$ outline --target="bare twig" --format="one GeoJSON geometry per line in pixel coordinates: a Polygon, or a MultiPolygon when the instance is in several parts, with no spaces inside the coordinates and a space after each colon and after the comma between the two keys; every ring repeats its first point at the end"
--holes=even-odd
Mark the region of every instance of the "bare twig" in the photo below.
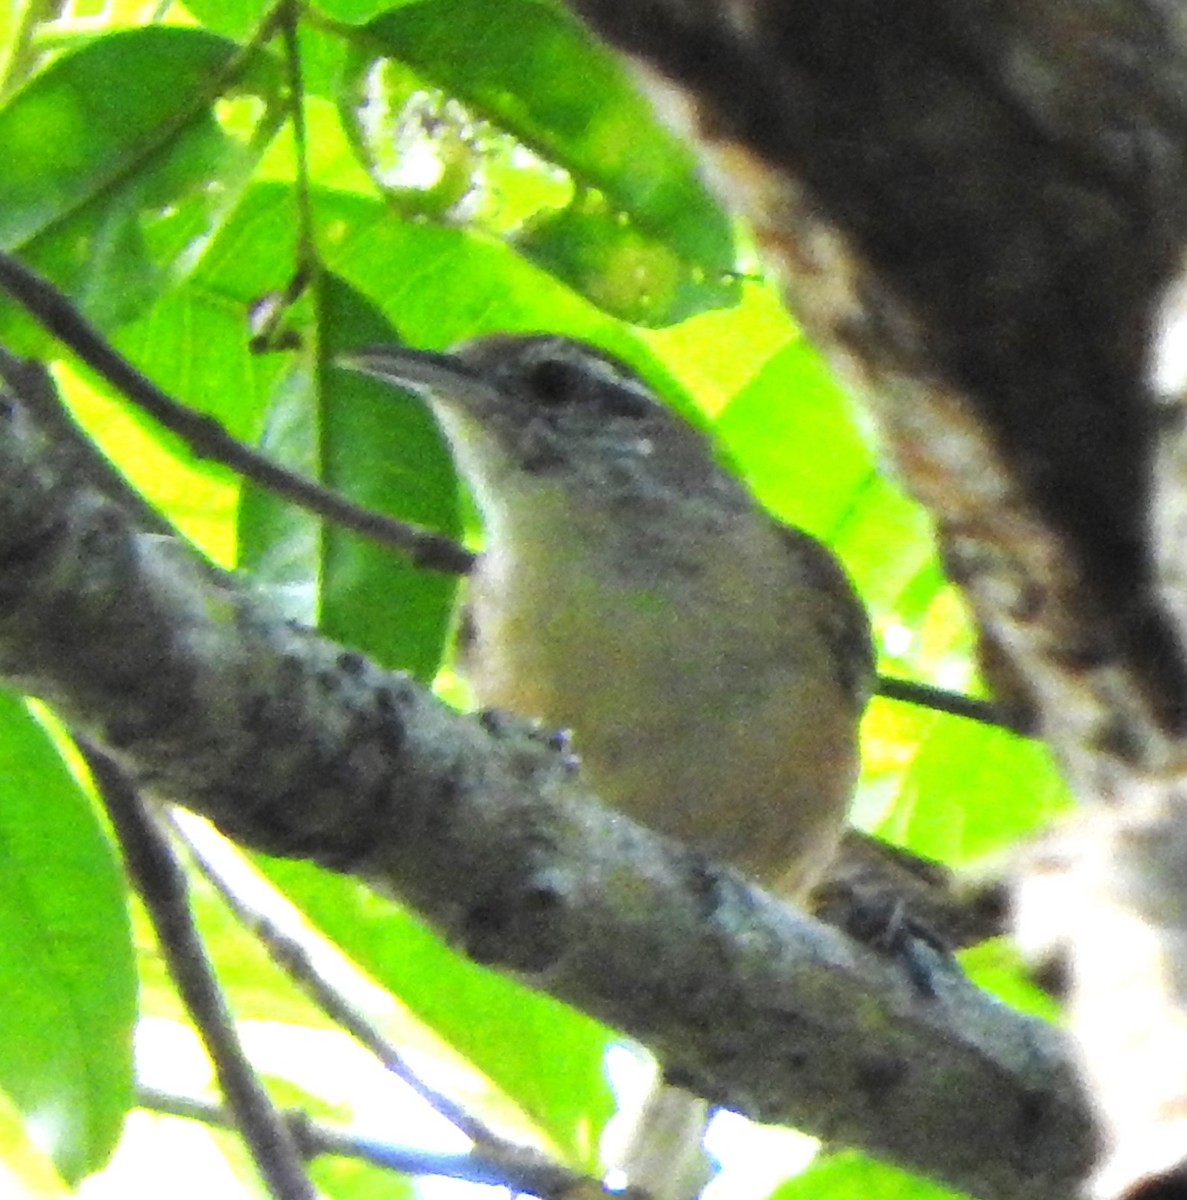
{"type": "Polygon", "coordinates": [[[93,742],[79,741],[120,839],[125,864],[152,920],[163,956],[179,992],[211,1058],[229,1108],[260,1173],[278,1200],[315,1200],[317,1194],[306,1175],[298,1145],[245,1057],[229,1011],[189,912],[186,880],[148,809],[121,767],[93,742]]]}
{"type": "Polygon", "coordinates": [[[199,457],[219,462],[281,496],[377,542],[409,554],[419,566],[461,575],[469,570],[474,556],[451,539],[354,504],[334,491],[282,467],[233,438],[216,419],[183,406],[149,380],[109,344],[60,290],[10,255],[0,252],[0,284],[52,334],[136,405],[176,435],[199,457]]]}
{"type": "MultiPolygon", "coordinates": [[[[364,1161],[381,1168],[416,1177],[435,1176],[506,1188],[514,1193],[537,1196],[545,1200],[557,1200],[577,1194],[584,1196],[601,1194],[600,1184],[544,1160],[533,1163],[503,1159],[489,1149],[479,1149],[463,1154],[436,1153],[349,1134],[301,1114],[286,1116],[291,1134],[308,1156],[327,1154],[364,1161]]],[[[220,1107],[201,1100],[142,1086],[137,1089],[137,1104],[144,1109],[225,1127],[232,1123],[220,1107]]]]}
{"type": "Polygon", "coordinates": [[[301,920],[285,897],[247,862],[239,850],[205,823],[182,809],[173,809],[167,815],[168,822],[198,866],[239,920],[258,938],[274,961],[299,985],[328,1016],[374,1054],[385,1067],[415,1091],[431,1107],[479,1146],[506,1159],[513,1151],[526,1156],[535,1154],[509,1143],[463,1107],[427,1083],[347,992],[343,977],[357,970],[337,949],[326,944],[315,945],[300,927],[301,920]]]}
{"type": "Polygon", "coordinates": [[[885,698],[912,704],[938,712],[962,717],[986,725],[1025,735],[1026,731],[1011,722],[1005,714],[990,701],[947,690],[936,686],[905,679],[880,675],[877,680],[876,693],[885,698]]]}

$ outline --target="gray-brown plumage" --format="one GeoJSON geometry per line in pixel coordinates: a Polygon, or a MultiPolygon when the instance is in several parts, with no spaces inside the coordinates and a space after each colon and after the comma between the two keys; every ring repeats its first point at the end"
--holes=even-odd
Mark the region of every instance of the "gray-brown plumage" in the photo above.
{"type": "Polygon", "coordinates": [[[399,349],[355,355],[357,366],[426,391],[485,519],[487,544],[471,581],[464,670],[480,704],[515,711],[570,730],[587,779],[603,799],[656,830],[682,839],[787,893],[801,896],[827,864],[844,824],[857,768],[856,730],[873,679],[866,613],[833,556],[811,537],[774,521],[716,457],[706,435],[656,399],[633,372],[609,356],[562,337],[498,335],[470,341],[449,356],[399,349]]]}

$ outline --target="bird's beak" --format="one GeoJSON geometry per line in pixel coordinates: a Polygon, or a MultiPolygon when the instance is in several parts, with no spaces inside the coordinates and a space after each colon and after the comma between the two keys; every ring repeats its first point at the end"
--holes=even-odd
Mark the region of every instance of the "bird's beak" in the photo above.
{"type": "Polygon", "coordinates": [[[369,375],[394,385],[416,391],[430,398],[451,399],[464,403],[476,392],[489,392],[491,386],[458,357],[448,353],[395,345],[379,345],[347,350],[334,359],[337,365],[369,375]]]}

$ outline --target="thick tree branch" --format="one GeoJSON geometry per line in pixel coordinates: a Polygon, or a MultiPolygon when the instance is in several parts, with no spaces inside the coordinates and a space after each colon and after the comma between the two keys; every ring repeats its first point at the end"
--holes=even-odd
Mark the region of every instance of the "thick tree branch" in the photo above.
{"type": "Polygon", "coordinates": [[[937,958],[933,994],[926,994],[900,964],[792,912],[736,877],[631,824],[586,794],[569,759],[522,722],[485,722],[455,714],[413,683],[272,614],[243,590],[208,574],[173,540],[142,532],[43,436],[14,393],[45,380],[30,365],[9,364],[0,442],[0,671],[12,683],[51,702],[76,728],[103,745],[141,788],[200,811],[244,843],[357,874],[414,905],[460,948],[627,1031],[654,1049],[677,1081],[724,1105],[872,1150],[986,1198],[1070,1196],[1092,1153],[1089,1126],[1059,1034],[988,999],[937,958]]]}

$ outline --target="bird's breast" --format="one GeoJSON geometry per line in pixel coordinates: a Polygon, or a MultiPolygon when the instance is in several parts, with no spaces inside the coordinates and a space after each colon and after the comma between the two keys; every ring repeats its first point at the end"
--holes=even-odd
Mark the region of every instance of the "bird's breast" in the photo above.
{"type": "Polygon", "coordinates": [[[838,679],[827,641],[814,636],[804,609],[776,578],[758,577],[779,562],[780,549],[747,558],[748,546],[723,545],[718,554],[689,553],[681,570],[628,569],[559,541],[550,555],[524,555],[492,543],[470,584],[471,639],[464,666],[478,701],[570,730],[587,782],[606,802],[661,833],[676,837],[771,884],[799,894],[829,859],[844,822],[855,776],[857,711],[838,679]]]}

